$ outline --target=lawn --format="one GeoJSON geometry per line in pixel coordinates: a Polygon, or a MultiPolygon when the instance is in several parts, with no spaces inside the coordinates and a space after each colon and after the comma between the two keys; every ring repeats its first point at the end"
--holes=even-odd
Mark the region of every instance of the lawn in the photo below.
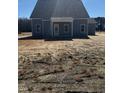
{"type": "Polygon", "coordinates": [[[105,93],[105,85],[104,87],[105,79],[105,75],[104,77],[105,71],[105,42],[104,37],[105,39],[105,33],[103,32],[98,32],[97,31],[96,36],[89,36],[89,39],[75,39],[67,41],[46,41],[39,39],[22,39],[18,41],[19,43],[19,64],[18,62],[19,68],[19,78],[18,76],[19,82],[19,93],[65,93],[68,91],[73,91],[69,93],[75,92],[82,93],[82,92],[95,93],[105,93]]]}

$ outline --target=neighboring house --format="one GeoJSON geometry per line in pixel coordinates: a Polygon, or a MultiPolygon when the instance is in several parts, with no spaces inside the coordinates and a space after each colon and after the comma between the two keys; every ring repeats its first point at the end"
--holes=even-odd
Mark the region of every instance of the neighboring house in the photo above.
{"type": "Polygon", "coordinates": [[[90,32],[89,34],[91,34],[95,35],[95,29],[91,29],[95,27],[95,20],[91,19],[90,18],[81,0],[38,0],[34,9],[32,13],[30,19],[31,17],[32,23],[32,35],[35,37],[47,39],[56,38],[63,38],[61,39],[70,38],[83,38],[88,37],[88,31],[89,32],[90,32]]]}

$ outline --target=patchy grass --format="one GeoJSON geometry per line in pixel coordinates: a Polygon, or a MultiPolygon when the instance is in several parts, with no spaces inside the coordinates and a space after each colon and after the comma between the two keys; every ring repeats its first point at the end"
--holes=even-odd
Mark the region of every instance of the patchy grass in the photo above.
{"type": "Polygon", "coordinates": [[[28,92],[37,93],[65,93],[65,91],[78,91],[89,92],[104,93],[104,83],[105,75],[104,77],[105,71],[105,52],[104,45],[105,41],[104,39],[105,35],[104,32],[100,33],[99,31],[95,36],[89,36],[90,39],[75,39],[71,41],[46,41],[38,39],[38,40],[33,39],[29,40],[19,40],[19,78],[19,93],[24,93],[28,92]]]}
{"type": "Polygon", "coordinates": [[[21,33],[17,35],[19,36],[23,36],[28,35],[32,35],[32,33],[30,32],[21,32],[21,33]]]}

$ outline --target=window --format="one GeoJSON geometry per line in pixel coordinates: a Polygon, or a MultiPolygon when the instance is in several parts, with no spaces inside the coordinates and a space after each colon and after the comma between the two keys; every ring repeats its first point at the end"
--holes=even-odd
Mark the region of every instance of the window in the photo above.
{"type": "Polygon", "coordinates": [[[59,33],[57,32],[59,31],[57,25],[55,28],[55,32],[59,33]]]}
{"type": "Polygon", "coordinates": [[[69,32],[69,24],[64,24],[64,32],[69,32]]]}
{"type": "Polygon", "coordinates": [[[36,24],[36,31],[39,32],[41,31],[41,25],[40,24],[36,24]]]}
{"type": "Polygon", "coordinates": [[[59,35],[59,24],[54,24],[54,35],[57,36],[59,35]]]}
{"type": "Polygon", "coordinates": [[[80,32],[84,32],[85,30],[85,26],[86,25],[82,24],[80,26],[80,32]]]}

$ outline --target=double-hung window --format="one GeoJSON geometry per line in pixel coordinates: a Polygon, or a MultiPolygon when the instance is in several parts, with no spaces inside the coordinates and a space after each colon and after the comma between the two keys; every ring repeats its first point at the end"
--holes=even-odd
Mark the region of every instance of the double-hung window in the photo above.
{"type": "Polygon", "coordinates": [[[64,32],[67,33],[69,32],[69,24],[64,24],[64,32]]]}
{"type": "Polygon", "coordinates": [[[41,30],[41,25],[40,24],[36,24],[36,32],[40,32],[41,30]]]}
{"type": "Polygon", "coordinates": [[[80,27],[80,31],[81,33],[85,32],[85,24],[81,24],[80,27]]]}

